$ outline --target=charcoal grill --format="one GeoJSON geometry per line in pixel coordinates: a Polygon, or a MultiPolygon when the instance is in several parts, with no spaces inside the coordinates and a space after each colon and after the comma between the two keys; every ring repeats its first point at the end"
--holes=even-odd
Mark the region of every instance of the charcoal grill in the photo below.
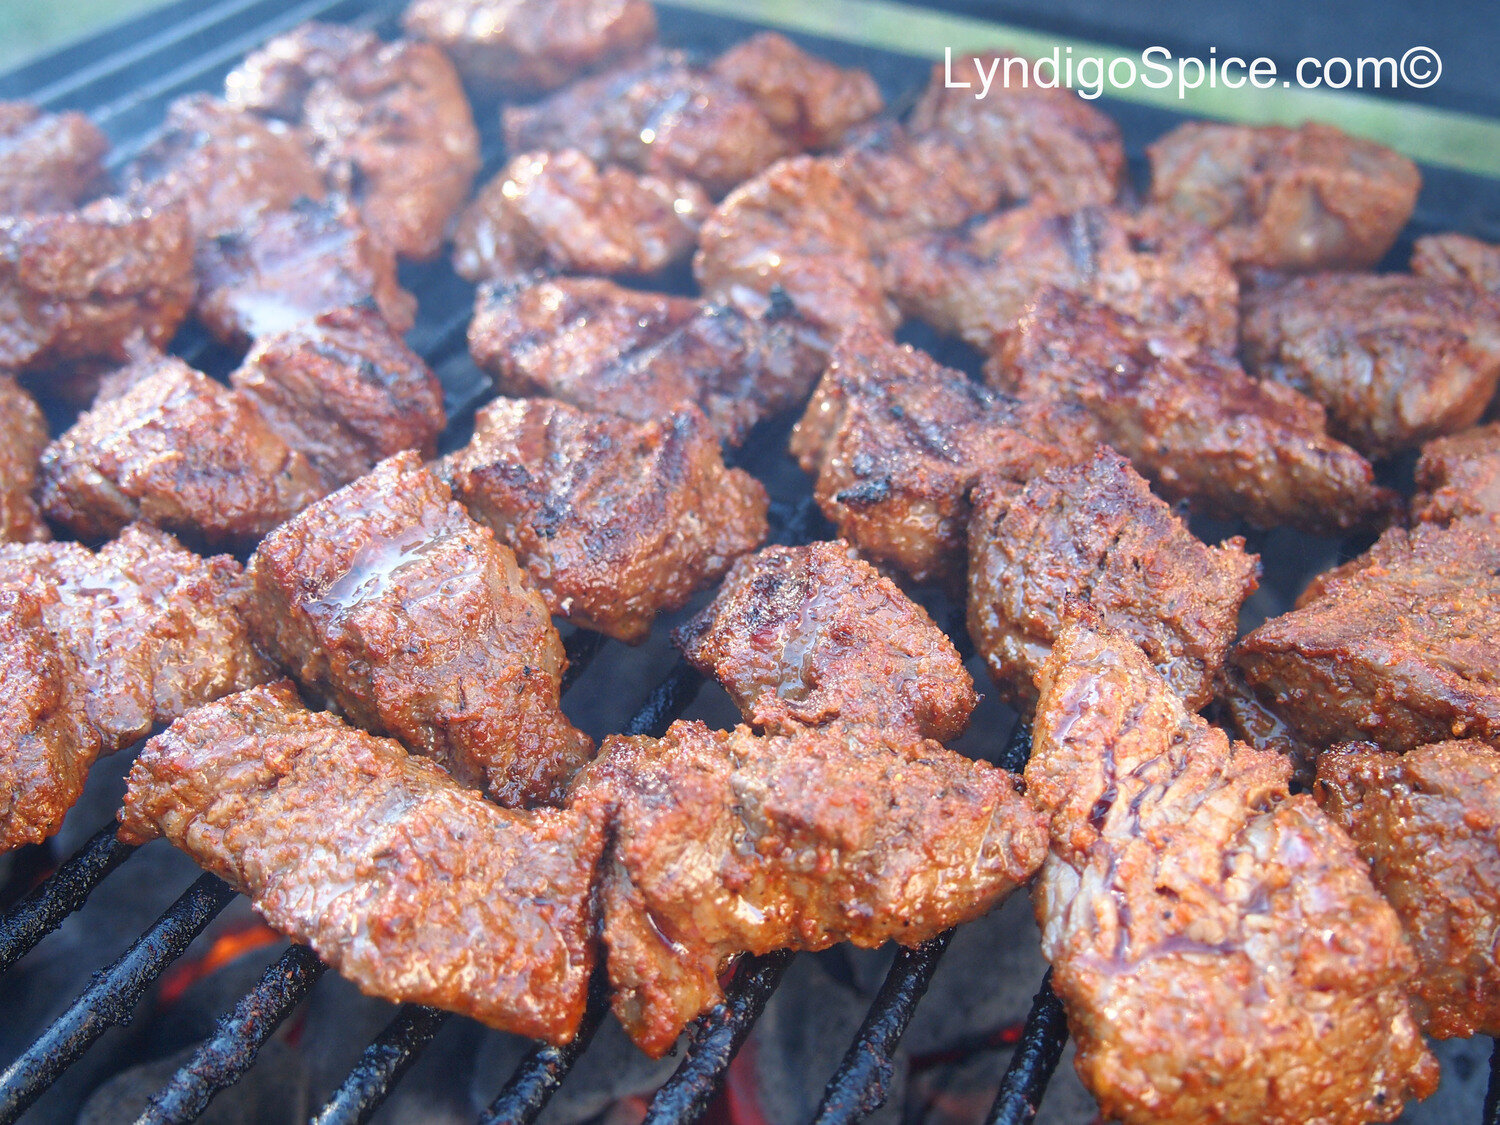
{"type": "MultiPolygon", "coordinates": [[[[270,37],[307,19],[326,19],[395,34],[400,0],[216,0],[181,0],[0,78],[0,97],[28,98],[50,109],[87,110],[114,141],[113,160],[121,164],[149,138],[173,97],[215,88],[238,59],[270,37]]],[[[800,9],[766,0],[764,25],[739,19],[753,3],[711,0],[660,0],[664,40],[704,52],[718,51],[761,25],[812,34],[811,47],[837,61],[870,68],[899,109],[926,80],[926,58],[947,46],[1013,44],[1026,49],[1025,32],[955,16],[916,12],[879,0],[834,0],[800,9]],[[882,31],[851,32],[848,16],[863,7],[882,31]],[[907,17],[917,18],[920,33],[906,37],[907,17]]],[[[236,895],[219,877],[204,873],[116,961],[98,972],[77,999],[0,1077],[0,1125],[14,1121],[111,1027],[129,1020],[137,1002],[236,895]]],[[[214,1096],[250,1071],[262,1046],[316,985],[326,969],[307,947],[291,946],[152,1099],[139,1121],[163,1124],[196,1120],[214,1096]]],[[[822,1099],[815,1125],[846,1125],[867,1116],[882,1104],[891,1083],[892,1057],[952,937],[951,931],[913,949],[900,950],[822,1099]]],[[[726,991],[727,1001],[694,1025],[679,1068],[649,1103],[650,1125],[684,1124],[700,1120],[792,959],[788,953],[742,959],[726,991]]],[[[468,361],[464,340],[474,292],[442,265],[403,268],[402,282],[419,295],[422,312],[409,340],[442,378],[451,419],[449,445],[458,443],[491,385],[468,361]]],[[[117,842],[110,823],[0,919],[0,975],[8,971],[70,915],[137,849],[117,842]]],[[[314,1119],[320,1125],[367,1121],[451,1017],[433,1009],[405,1004],[367,1049],[314,1119]]],[[[995,1125],[1031,1122],[1067,1041],[1063,1010],[1044,976],[987,1120],[995,1125]]],[[[1500,175],[1500,157],[1476,153],[1466,167],[1426,167],[1423,202],[1406,237],[1451,228],[1500,241],[1500,181],[1472,174],[1500,175]]],[[[598,978],[577,1040],[565,1047],[538,1046],[526,1055],[480,1120],[485,1124],[534,1122],[597,1032],[608,1006],[598,978]]],[[[773,493],[771,540],[789,543],[815,538],[825,530],[804,480],[788,470],[785,421],[761,427],[737,461],[766,479],[768,470],[796,483],[773,493]]],[[[679,658],[670,666],[625,727],[625,733],[658,735],[693,702],[704,678],[679,658]]],[[[1111,102],[1138,171],[1144,143],[1181,119],[1150,104],[1111,102]]],[[[570,661],[565,692],[590,665],[608,662],[613,646],[594,634],[576,630],[565,638],[570,661]]],[[[173,349],[207,371],[228,370],[234,359],[190,326],[173,349]]],[[[1030,753],[1029,731],[1018,722],[987,756],[1018,771],[1030,753]]],[[[492,107],[477,106],[489,175],[499,166],[502,148],[492,107]]],[[[1496,1047],[1482,1121],[1500,1125],[1500,1053],[1496,1047]]],[[[972,367],[952,346],[929,336],[919,341],[947,362],[972,367]]],[[[956,644],[968,645],[960,614],[948,606],[956,644]]],[[[949,0],[945,8],[972,11],[978,4],[949,0]]],[[[1409,240],[1392,253],[1404,262],[1409,240]]],[[[1416,125],[1426,110],[1409,107],[1416,125]]]]}

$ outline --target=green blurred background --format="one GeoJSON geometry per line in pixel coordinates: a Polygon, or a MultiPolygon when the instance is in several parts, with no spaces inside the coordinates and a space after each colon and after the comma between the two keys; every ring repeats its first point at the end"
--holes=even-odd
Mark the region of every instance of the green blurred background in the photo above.
{"type": "Polygon", "coordinates": [[[163,2],[163,0],[0,0],[0,70],[8,69],[39,53],[83,37],[93,31],[163,2]]]}

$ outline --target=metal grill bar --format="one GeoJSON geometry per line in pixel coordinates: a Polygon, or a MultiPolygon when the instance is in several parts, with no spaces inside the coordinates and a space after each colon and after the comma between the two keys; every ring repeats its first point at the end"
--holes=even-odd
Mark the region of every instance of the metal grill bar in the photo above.
{"type": "Polygon", "coordinates": [[[1049,969],[1038,992],[987,1121],[987,1125],[1029,1125],[1034,1119],[1046,1089],[1062,1055],[1068,1036],[1065,1013],[1051,986],[1051,973],[1049,969]]]}
{"type": "Polygon", "coordinates": [[[607,975],[601,968],[596,974],[591,986],[588,1008],[573,1041],[565,1046],[540,1045],[525,1057],[480,1120],[479,1125],[529,1125],[537,1119],[574,1065],[587,1049],[609,1010],[607,975]]]}
{"type": "Polygon", "coordinates": [[[0,921],[0,974],[4,973],[83,904],[96,886],[135,851],[134,847],[120,843],[115,836],[116,826],[112,823],[97,831],[87,843],[44,882],[13,907],[0,921]]]}
{"type": "Polygon", "coordinates": [[[395,1084],[414,1063],[450,1017],[448,1013],[432,1008],[415,1005],[403,1005],[398,1015],[365,1051],[353,1070],[315,1118],[314,1125],[362,1125],[378,1110],[395,1084]]]}

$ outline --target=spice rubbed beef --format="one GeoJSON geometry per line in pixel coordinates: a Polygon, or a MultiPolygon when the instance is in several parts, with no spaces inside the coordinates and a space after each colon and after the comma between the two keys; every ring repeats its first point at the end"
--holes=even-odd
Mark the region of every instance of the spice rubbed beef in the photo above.
{"type": "Polygon", "coordinates": [[[46,420],[36,402],[10,377],[0,376],[0,419],[5,419],[0,431],[0,543],[11,541],[26,542],[50,538],[50,533],[42,518],[34,496],[38,473],[38,461],[49,440],[46,420]]]}
{"type": "Polygon", "coordinates": [[[0,215],[72,210],[91,196],[106,181],[102,161],[108,149],[108,139],[85,115],[74,112],[49,114],[26,102],[0,102],[0,215]]]}
{"type": "Polygon", "coordinates": [[[1500,422],[1434,440],[1424,446],[1414,472],[1418,491],[1412,505],[1412,514],[1420,521],[1439,522],[1473,516],[1500,517],[1500,422]]]}

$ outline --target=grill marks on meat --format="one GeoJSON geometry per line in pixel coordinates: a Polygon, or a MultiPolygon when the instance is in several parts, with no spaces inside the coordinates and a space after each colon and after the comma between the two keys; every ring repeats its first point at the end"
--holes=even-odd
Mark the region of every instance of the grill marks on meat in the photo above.
{"type": "Polygon", "coordinates": [[[817,950],[843,940],[870,947],[892,939],[910,946],[989,910],[1029,876],[1046,849],[1037,811],[1018,793],[1012,775],[912,737],[836,725],[786,736],[756,737],[746,728],[717,733],[698,723],[678,722],[661,739],[612,737],[581,777],[575,792],[611,805],[617,829],[604,866],[601,902],[615,1013],[640,1048],[657,1057],[667,1051],[690,1020],[723,999],[717,975],[734,954],[787,948],[817,950]]]}
{"type": "Polygon", "coordinates": [[[1388,530],[1367,554],[1314,580],[1293,611],[1267,622],[1240,641],[1234,661],[1258,696],[1310,744],[1324,748],[1341,741],[1366,739],[1397,753],[1450,738],[1476,738],[1500,745],[1500,685],[1495,666],[1495,637],[1500,634],[1500,523],[1474,519],[1442,527],[1429,524],[1388,530]]]}
{"type": "Polygon", "coordinates": [[[491,94],[531,94],[555,90],[581,75],[602,68],[642,50],[655,41],[657,30],[655,11],[649,0],[412,0],[402,18],[406,34],[434,43],[445,51],[471,86],[491,94]]]}
{"type": "Polygon", "coordinates": [[[1151,328],[1088,298],[1045,292],[985,371],[990,382],[1025,399],[1037,398],[1078,405],[1094,417],[1103,439],[1123,454],[1170,500],[1184,499],[1221,518],[1243,518],[1261,528],[1286,524],[1323,535],[1368,525],[1389,510],[1395,497],[1375,485],[1372,467],[1359,453],[1326,435],[1323,408],[1289,388],[1252,379],[1234,362],[1210,353],[1158,345],[1151,328]]]}
{"type": "Polygon", "coordinates": [[[1051,847],[1034,894],[1045,949],[1078,1046],[1077,1067],[1107,1117],[1132,1125],[1197,1125],[1203,1121],[1353,1125],[1395,1119],[1409,1097],[1425,1097],[1437,1084],[1437,1064],[1424,1047],[1405,994],[1416,964],[1393,911],[1377,894],[1351,843],[1306,796],[1287,796],[1288,763],[1278,755],[1236,744],[1187,710],[1139,649],[1117,632],[1083,621],[1064,630],[1042,672],[1027,790],[1051,818],[1051,847]]]}
{"type": "Polygon", "coordinates": [[[1174,218],[1190,220],[1214,230],[1225,255],[1237,266],[1298,272],[1372,267],[1384,256],[1411,215],[1422,182],[1413,162],[1389,149],[1322,124],[1309,123],[1297,129],[1188,122],[1148,146],[1152,175],[1150,202],[1174,218]]]}
{"type": "Polygon", "coordinates": [[[971,678],[952,642],[940,631],[926,611],[839,540],[800,547],[770,547],[736,562],[712,603],[673,635],[689,662],[724,685],[749,724],[779,735],[836,722],[875,727],[901,737],[948,741],[962,734],[978,701],[971,678]]]}
{"type": "Polygon", "coordinates": [[[621,167],[600,167],[579,151],[517,155],[483,190],[461,215],[455,233],[454,270],[470,280],[515,278],[537,268],[600,275],[646,275],[688,258],[712,203],[694,181],[635,174],[621,167]]]}
{"type": "Polygon", "coordinates": [[[701,409],[722,441],[737,446],[756,422],[802,402],[822,370],[827,348],[819,333],[779,301],[760,316],[750,316],[736,308],[627,289],[607,281],[583,278],[546,280],[481,288],[469,332],[470,351],[477,366],[495,376],[500,391],[515,396],[544,395],[587,410],[613,413],[637,422],[648,422],[690,405],[701,409]]]}
{"type": "Polygon", "coordinates": [[[897,345],[870,329],[849,331],[834,349],[827,370],[792,437],[791,451],[806,472],[816,475],[815,496],[820,508],[846,538],[871,559],[893,564],[918,581],[956,581],[961,578],[972,487],[986,473],[1019,486],[1043,469],[1088,458],[1096,442],[1088,416],[1065,405],[1009,399],[989,392],[909,346],[897,345]]]}
{"type": "Polygon", "coordinates": [[[1398,755],[1359,745],[1343,746],[1320,757],[1315,794],[1326,813],[1350,833],[1380,892],[1391,902],[1419,959],[1421,970],[1414,989],[1414,1006],[1428,1033],[1440,1038],[1493,1034],[1500,1028],[1500,975],[1494,951],[1500,934],[1500,753],[1481,742],[1438,743],[1398,755]]]}
{"type": "Polygon", "coordinates": [[[456,70],[443,52],[431,44],[407,41],[386,44],[370,31],[311,22],[275,39],[251,55],[226,79],[226,97],[232,106],[300,125],[311,143],[314,156],[330,187],[351,199],[377,242],[405,258],[429,259],[439,252],[448,221],[464,203],[480,163],[478,134],[456,70]]]}
{"type": "Polygon", "coordinates": [[[0,433],[0,543],[11,541],[27,542],[50,539],[50,532],[43,520],[34,496],[38,475],[38,461],[49,440],[46,420],[36,402],[11,377],[0,375],[0,417],[5,421],[0,433]]]}
{"type": "Polygon", "coordinates": [[[98,190],[106,178],[102,162],[110,144],[105,136],[84,114],[73,112],[49,114],[26,102],[0,102],[0,215],[5,215],[72,210],[98,190]]]}
{"type": "Polygon", "coordinates": [[[1412,515],[1420,521],[1442,523],[1473,516],[1500,518],[1500,422],[1430,441],[1423,448],[1415,469],[1415,478],[1418,491],[1412,502],[1412,515]]]}
{"type": "Polygon", "coordinates": [[[1242,334],[1247,367],[1253,375],[1287,384],[1321,403],[1328,411],[1330,431],[1372,458],[1384,457],[1436,436],[1454,432],[1479,421],[1500,382],[1500,305],[1476,290],[1407,276],[1321,274],[1252,292],[1247,298],[1242,334]]]}
{"type": "Polygon", "coordinates": [[[1200,710],[1213,696],[1215,679],[1236,636],[1239,608],[1258,586],[1258,561],[1237,537],[1214,549],[1200,542],[1121,456],[1102,447],[1088,464],[1046,470],[1018,494],[1012,484],[977,488],[969,537],[968,627],[1003,695],[1028,708],[1036,703],[1035,679],[1063,627],[1068,604],[1079,601],[1095,609],[1103,621],[1135,642],[1190,710],[1200,710]]]}
{"type": "Polygon", "coordinates": [[[557,709],[566,656],[545,604],[512,552],[454,503],[448,488],[410,452],[383,461],[375,471],[311,507],[266,537],[249,565],[255,594],[250,618],[261,645],[310,690],[327,694],[352,721],[438,760],[460,783],[484,788],[496,801],[513,806],[557,801],[572,774],[589,756],[593,745],[557,709]]]}
{"type": "Polygon", "coordinates": [[[584,412],[550,399],[500,399],[479,412],[471,444],[446,460],[444,469],[459,500],[515,552],[536,583],[549,609],[580,625],[633,644],[644,640],[657,613],[682,607],[694,593],[721,578],[735,558],[761,544],[767,533],[767,496],[762,485],[742,469],[725,469],[717,441],[706,419],[692,407],[643,424],[610,415],[584,412]]]}
{"type": "Polygon", "coordinates": [[[1416,239],[1410,265],[1412,273],[1436,282],[1464,286],[1500,300],[1500,247],[1458,234],[1445,234],[1416,239]]]}
{"type": "Polygon", "coordinates": [[[583,1012],[594,957],[589,906],[594,872],[604,841],[604,822],[594,807],[520,813],[498,808],[393,742],[350,728],[333,716],[304,711],[289,683],[248,691],[197,711],[148,744],[132,770],[121,820],[120,838],[136,844],[162,835],[246,893],[270,925],[311,946],[319,956],[370,995],[453,1010],[499,1029],[560,1044],[571,1041],[583,1012]]]}

